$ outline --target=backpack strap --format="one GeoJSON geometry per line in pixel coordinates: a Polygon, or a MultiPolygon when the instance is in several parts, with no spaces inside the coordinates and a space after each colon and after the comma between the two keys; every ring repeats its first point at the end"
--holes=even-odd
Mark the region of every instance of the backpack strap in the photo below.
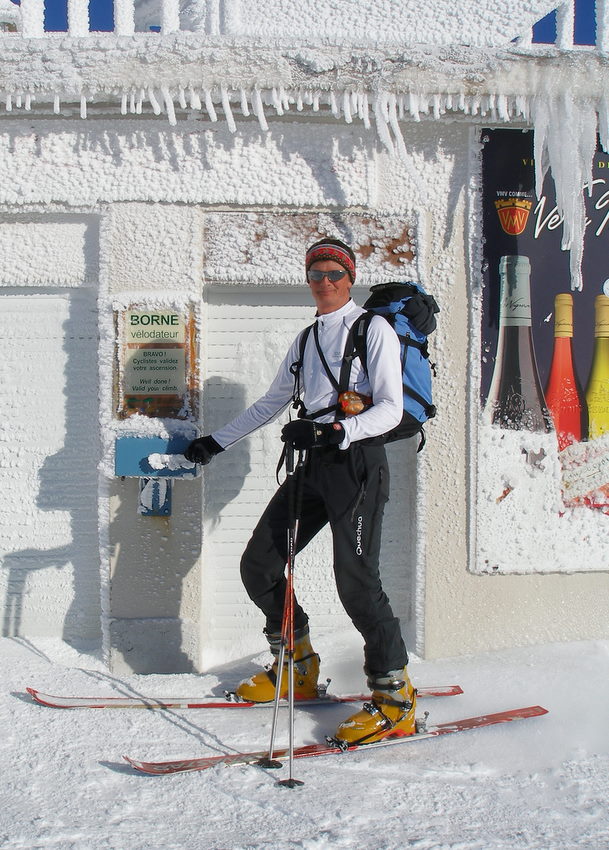
{"type": "Polygon", "coordinates": [[[310,333],[314,326],[313,324],[304,329],[301,335],[299,346],[299,359],[290,365],[290,372],[294,378],[294,383],[292,397],[292,407],[298,411],[299,419],[307,415],[305,407],[301,397],[301,384],[300,375],[303,365],[305,348],[310,333]]]}
{"type": "Polygon", "coordinates": [[[305,328],[301,336],[299,346],[299,359],[290,365],[290,371],[294,377],[294,385],[292,397],[292,407],[297,410],[297,414],[298,418],[314,419],[331,412],[337,413],[339,406],[337,403],[315,412],[308,412],[301,397],[301,387],[300,374],[303,367],[305,347],[312,330],[319,357],[326,372],[335,389],[338,389],[338,383],[331,371],[320,346],[317,327],[317,322],[313,324],[305,328]]]}
{"type": "MultiPolygon", "coordinates": [[[[347,340],[347,346],[351,345],[352,351],[348,366],[350,372],[351,363],[355,356],[359,357],[365,372],[368,373],[367,366],[367,335],[370,324],[375,314],[371,311],[367,311],[356,319],[351,329],[350,334],[347,340]]],[[[343,363],[344,368],[347,357],[347,350],[343,363]]]]}

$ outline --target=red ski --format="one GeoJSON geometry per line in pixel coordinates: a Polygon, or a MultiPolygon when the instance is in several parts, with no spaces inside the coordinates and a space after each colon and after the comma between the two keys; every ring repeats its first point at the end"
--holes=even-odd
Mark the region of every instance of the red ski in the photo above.
{"type": "MultiPolygon", "coordinates": [[[[37,703],[48,707],[73,709],[78,708],[124,708],[169,709],[257,708],[273,706],[273,703],[257,703],[240,700],[232,694],[225,698],[195,698],[117,697],[69,697],[48,695],[28,686],[27,691],[37,703]]],[[[317,698],[296,701],[298,706],[310,706],[347,703],[370,700],[370,694],[337,695],[324,693],[317,698]]],[[[462,688],[456,685],[420,688],[417,692],[419,698],[451,696],[462,694],[462,688]]],[[[287,705],[287,700],[280,703],[287,705]]]]}
{"type": "MultiPolygon", "coordinates": [[[[547,710],[540,706],[529,706],[499,713],[478,716],[437,725],[405,737],[386,738],[374,743],[355,745],[342,749],[329,738],[327,743],[302,746],[294,749],[293,758],[301,758],[342,754],[355,751],[413,743],[421,740],[521,719],[536,717],[546,714],[547,710]]],[[[236,765],[253,764],[268,757],[268,750],[259,752],[239,753],[202,757],[191,759],[151,762],[139,761],[124,755],[125,760],[138,771],[156,775],[162,775],[193,771],[201,771],[220,765],[236,765]]],[[[287,747],[274,750],[273,760],[285,760],[290,756],[287,747]]]]}

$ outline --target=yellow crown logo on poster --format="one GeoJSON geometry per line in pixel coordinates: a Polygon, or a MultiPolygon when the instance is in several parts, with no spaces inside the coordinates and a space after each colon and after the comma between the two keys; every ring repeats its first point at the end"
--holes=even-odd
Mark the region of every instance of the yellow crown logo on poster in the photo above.
{"type": "Polygon", "coordinates": [[[507,234],[517,236],[523,233],[526,227],[530,211],[532,206],[532,202],[528,200],[514,198],[516,199],[496,200],[495,204],[502,228],[507,234]]]}

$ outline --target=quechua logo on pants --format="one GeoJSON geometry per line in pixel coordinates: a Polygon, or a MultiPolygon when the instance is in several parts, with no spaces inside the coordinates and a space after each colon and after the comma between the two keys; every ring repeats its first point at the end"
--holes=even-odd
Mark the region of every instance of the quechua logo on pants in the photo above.
{"type": "Polygon", "coordinates": [[[363,518],[361,515],[357,517],[356,536],[356,554],[361,556],[363,553],[362,545],[363,525],[363,518]]]}

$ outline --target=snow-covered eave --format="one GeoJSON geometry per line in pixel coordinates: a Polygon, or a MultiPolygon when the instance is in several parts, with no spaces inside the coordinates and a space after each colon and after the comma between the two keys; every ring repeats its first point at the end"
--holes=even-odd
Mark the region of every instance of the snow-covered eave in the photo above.
{"type": "Polygon", "coordinates": [[[470,115],[473,121],[512,122],[534,126],[537,189],[549,167],[556,185],[558,211],[565,219],[563,247],[571,251],[572,287],[580,288],[585,212],[581,189],[590,179],[598,132],[604,151],[609,152],[609,56],[591,48],[569,49],[513,45],[503,48],[415,45],[403,49],[321,45],[270,46],[223,39],[211,44],[196,34],[182,32],[162,37],[156,35],[67,37],[28,39],[12,36],[0,37],[3,59],[0,69],[0,114],[50,103],[58,114],[64,104],[77,104],[84,119],[91,103],[115,104],[122,115],[154,112],[176,125],[179,109],[200,112],[213,123],[224,120],[231,132],[237,132],[237,117],[254,115],[266,131],[270,115],[288,116],[305,111],[312,119],[321,111],[347,123],[361,120],[366,128],[373,125],[386,149],[410,163],[403,131],[405,120],[444,119],[470,115]]]}
{"type": "Polygon", "coordinates": [[[609,57],[591,48],[561,50],[551,46],[488,48],[453,46],[366,47],[295,44],[289,47],[223,39],[212,42],[192,33],[181,32],[166,36],[139,33],[131,37],[117,37],[110,34],[76,38],[65,36],[30,40],[13,35],[0,36],[0,92],[22,92],[46,99],[57,93],[64,99],[103,95],[107,98],[132,89],[165,87],[176,92],[180,88],[270,89],[268,88],[374,91],[435,94],[442,93],[528,95],[538,90],[544,79],[562,78],[564,88],[587,95],[601,95],[606,88],[609,69],[609,57]]]}

